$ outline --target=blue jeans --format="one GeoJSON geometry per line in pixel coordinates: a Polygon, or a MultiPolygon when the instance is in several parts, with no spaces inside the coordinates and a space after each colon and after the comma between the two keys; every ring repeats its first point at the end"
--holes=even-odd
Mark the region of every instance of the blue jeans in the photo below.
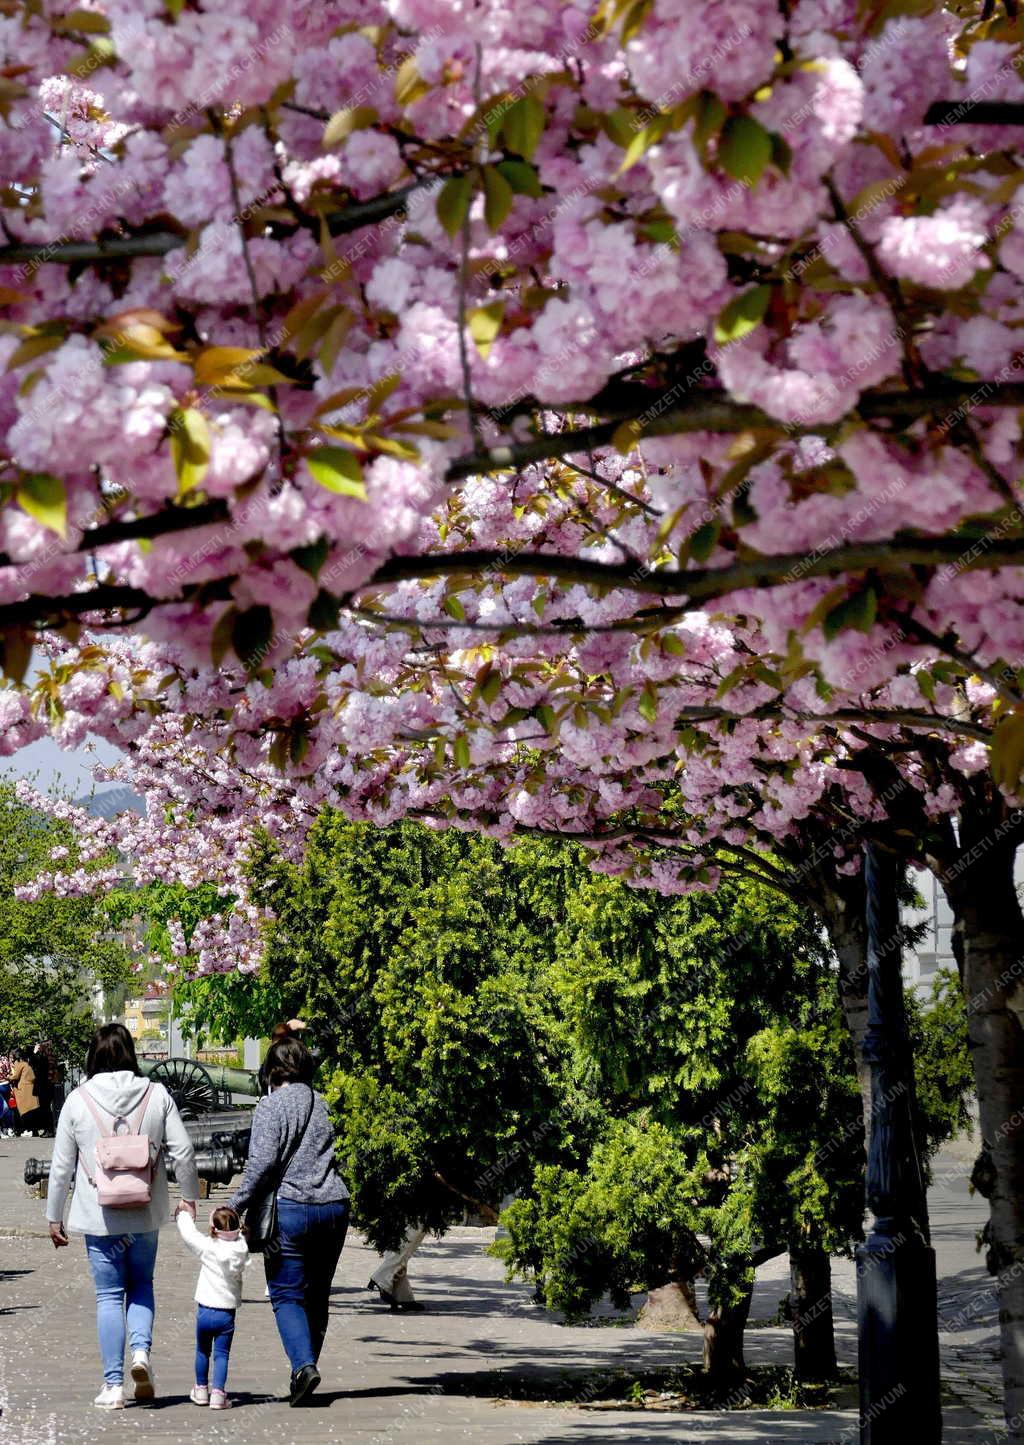
{"type": "Polygon", "coordinates": [[[318,1361],[327,1329],[330,1289],[347,1231],[349,1216],[349,1200],[321,1204],[301,1203],[278,1198],[278,1236],[264,1256],[267,1283],[279,1333],[293,1372],[318,1361]]]}
{"type": "Polygon", "coordinates": [[[209,1383],[214,1390],[225,1391],[230,1352],[235,1327],[236,1311],[201,1305],[197,1306],[196,1331],[195,1380],[196,1385],[205,1386],[209,1383]],[[209,1377],[211,1351],[213,1356],[212,1381],[209,1377]]]}
{"type": "Polygon", "coordinates": [[[97,1306],[97,1329],[105,1384],[123,1384],[126,1326],[129,1347],[133,1350],[151,1348],[155,1305],[153,1283],[159,1233],[154,1230],[118,1236],[85,1235],[87,1255],[94,1282],[97,1306]]]}

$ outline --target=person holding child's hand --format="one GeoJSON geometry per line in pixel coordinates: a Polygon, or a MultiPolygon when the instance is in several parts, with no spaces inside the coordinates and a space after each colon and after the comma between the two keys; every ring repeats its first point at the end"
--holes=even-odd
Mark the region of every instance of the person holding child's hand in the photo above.
{"type": "Polygon", "coordinates": [[[182,1204],[174,1211],[178,1230],[185,1244],[202,1262],[194,1298],[197,1303],[195,1381],[189,1397],[194,1404],[217,1409],[229,1408],[232,1403],[226,1393],[226,1383],[237,1308],[241,1304],[243,1272],[249,1260],[248,1247],[241,1231],[239,1215],[233,1208],[222,1206],[213,1211],[209,1236],[202,1235],[194,1222],[193,1214],[182,1204]]]}

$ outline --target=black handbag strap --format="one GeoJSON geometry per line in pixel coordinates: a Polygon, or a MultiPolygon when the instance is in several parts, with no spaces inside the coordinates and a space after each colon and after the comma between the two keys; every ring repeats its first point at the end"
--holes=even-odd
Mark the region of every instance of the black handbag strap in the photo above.
{"type": "Polygon", "coordinates": [[[298,1150],[302,1143],[310,1124],[316,1101],[315,1093],[311,1085],[309,1085],[311,1097],[309,1108],[302,1129],[295,1139],[285,1158],[278,1182],[278,1189],[283,1182],[298,1150]]]}

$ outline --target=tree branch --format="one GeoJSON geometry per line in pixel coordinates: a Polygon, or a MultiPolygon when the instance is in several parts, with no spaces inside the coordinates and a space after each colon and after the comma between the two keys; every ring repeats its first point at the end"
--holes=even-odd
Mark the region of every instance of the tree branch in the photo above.
{"type": "MultiPolygon", "coordinates": [[[[230,515],[225,499],[218,498],[192,507],[172,506],[151,514],[129,519],[116,519],[85,531],[73,553],[90,552],[97,548],[128,540],[150,539],[229,521],[230,515]]],[[[0,553],[0,566],[33,565],[29,562],[21,562],[5,553],[0,553]]]]}
{"type": "MultiPolygon", "coordinates": [[[[63,241],[39,244],[16,243],[0,248],[0,264],[62,264],[99,263],[143,256],[162,256],[186,244],[187,236],[170,230],[87,241],[63,241]]],[[[430,176],[362,202],[354,203],[328,217],[327,225],[331,236],[347,234],[395,215],[403,209],[410,194],[421,187],[434,184],[436,177],[430,176]]]]}
{"type": "Polygon", "coordinates": [[[497,1224],[499,1219],[498,1212],[489,1204],[465,1192],[452,1183],[435,1166],[434,1173],[435,1179],[446,1189],[465,1203],[471,1205],[474,1210],[490,1224],[497,1224]]]}
{"type": "MultiPolygon", "coordinates": [[[[377,571],[373,579],[339,600],[348,607],[359,592],[405,580],[486,573],[554,578],[606,588],[621,588],[649,595],[684,598],[689,605],[715,600],[739,590],[873,569],[881,573],[905,571],[910,566],[956,565],[957,570],[987,570],[1024,565],[1024,539],[1014,537],[975,541],[950,536],[916,537],[899,535],[887,542],[851,544],[818,554],[784,554],[746,559],[725,567],[653,571],[628,563],[607,563],[544,553],[512,553],[495,549],[468,549],[461,552],[390,557],[377,571]]],[[[109,608],[163,605],[185,599],[153,597],[139,589],[103,584],[88,591],[55,598],[36,595],[21,601],[0,605],[0,626],[38,622],[58,616],[109,608]]],[[[231,578],[204,585],[204,597],[220,600],[229,594],[231,578]]],[[[649,611],[643,617],[644,626],[656,620],[649,611]]],[[[674,618],[679,608],[665,609],[674,618]]]]}
{"type": "MultiPolygon", "coordinates": [[[[677,386],[664,392],[630,383],[618,388],[601,408],[608,419],[587,426],[551,433],[522,442],[484,449],[452,460],[445,476],[450,483],[472,475],[505,469],[608,445],[622,421],[634,421],[634,439],[701,431],[728,434],[749,430],[771,430],[786,437],[828,434],[831,424],[788,425],[753,405],[735,402],[721,388],[703,388],[681,403],[675,399],[690,389],[677,386]]],[[[934,383],[916,390],[864,392],[850,414],[866,420],[908,420],[936,413],[966,413],[977,406],[1024,406],[1024,382],[979,382],[973,385],[934,383]]],[[[549,404],[536,400],[535,408],[563,413],[594,410],[593,401],[549,404]]]]}
{"type": "Polygon", "coordinates": [[[527,552],[511,553],[493,549],[469,549],[460,552],[391,557],[358,592],[404,580],[483,573],[547,577],[665,597],[685,597],[690,603],[703,602],[752,587],[782,585],[813,578],[874,569],[880,572],[904,571],[911,566],[937,566],[955,564],[958,570],[987,570],[1024,565],[1024,537],[996,538],[987,541],[951,536],[916,537],[900,533],[888,541],[850,544],[816,554],[794,553],[754,557],[722,567],[681,570],[651,570],[628,563],[608,563],[552,554],[527,552]]]}
{"type": "Polygon", "coordinates": [[[1024,125],[1024,105],[1019,102],[963,99],[965,100],[936,100],[928,107],[924,119],[925,125],[988,124],[1005,126],[1024,125]]]}
{"type": "Polygon", "coordinates": [[[159,606],[179,604],[193,599],[200,592],[204,601],[225,600],[230,596],[230,578],[191,586],[178,596],[154,597],[143,589],[129,585],[104,583],[85,591],[51,598],[35,596],[0,606],[0,628],[19,625],[58,626],[63,618],[74,617],[93,612],[134,609],[146,614],[159,606]]]}

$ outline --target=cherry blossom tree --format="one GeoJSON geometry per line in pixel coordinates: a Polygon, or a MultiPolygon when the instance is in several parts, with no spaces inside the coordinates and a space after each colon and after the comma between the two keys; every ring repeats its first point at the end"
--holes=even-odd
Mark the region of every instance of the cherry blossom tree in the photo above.
{"type": "Polygon", "coordinates": [[[856,849],[869,832],[942,876],[961,928],[985,1136],[993,1145],[993,1257],[1002,1282],[1008,1418],[1024,1420],[1021,1143],[1020,912],[1012,886],[1024,744],[1019,332],[1024,265],[1014,104],[1024,99],[1018,21],[989,5],[755,1],[605,0],[598,4],[322,0],[318,5],[47,0],[0,19],[5,52],[0,335],[0,628],[3,640],[0,749],[10,753],[49,728],[70,745],[92,730],[128,748],[151,811],[122,841],[143,877],[218,878],[226,911],[181,949],[202,968],[256,963],[260,920],[244,889],[244,855],[257,824],[293,848],[323,801],[375,823],[415,815],[504,837],[525,828],[592,839],[596,866],[664,891],[713,886],[722,869],[775,870],[777,884],[816,888],[856,963],[856,849]]]}

